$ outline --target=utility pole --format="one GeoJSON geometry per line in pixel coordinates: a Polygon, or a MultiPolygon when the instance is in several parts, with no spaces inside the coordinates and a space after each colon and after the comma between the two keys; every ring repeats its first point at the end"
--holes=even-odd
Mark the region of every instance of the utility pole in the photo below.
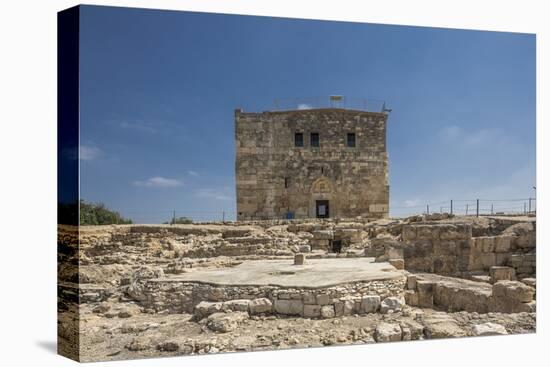
{"type": "Polygon", "coordinates": [[[476,199],[476,217],[479,217],[479,199],[476,199]]]}
{"type": "Polygon", "coordinates": [[[225,211],[222,211],[222,222],[225,222],[225,211]]]}
{"type": "Polygon", "coordinates": [[[453,212],[453,201],[451,198],[450,203],[450,213],[452,216],[453,212]]]}
{"type": "Polygon", "coordinates": [[[467,217],[468,213],[469,204],[466,204],[466,215],[467,217]]]}
{"type": "Polygon", "coordinates": [[[427,214],[429,215],[430,214],[429,209],[429,204],[427,204],[427,214]]]}
{"type": "Polygon", "coordinates": [[[174,209],[173,211],[173,215],[172,224],[175,225],[176,223],[176,214],[174,209]]]}
{"type": "Polygon", "coordinates": [[[493,204],[491,204],[491,215],[495,214],[494,213],[493,208],[493,204]]]}

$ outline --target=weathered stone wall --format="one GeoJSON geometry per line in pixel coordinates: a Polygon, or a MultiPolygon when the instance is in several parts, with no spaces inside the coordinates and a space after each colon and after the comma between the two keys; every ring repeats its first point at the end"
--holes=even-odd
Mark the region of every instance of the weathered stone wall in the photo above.
{"type": "MultiPolygon", "coordinates": [[[[533,224],[527,230],[516,232],[509,231],[497,236],[472,237],[472,229],[470,225],[464,224],[427,224],[417,225],[413,224],[403,226],[402,235],[402,243],[393,242],[385,246],[385,252],[390,247],[400,250],[407,270],[435,273],[443,275],[467,276],[472,273],[481,272],[488,272],[493,266],[509,266],[515,269],[516,276],[520,279],[534,276],[536,272],[536,257],[535,253],[536,237],[533,224]]],[[[371,250],[375,254],[376,247],[371,250]]],[[[379,251],[384,247],[380,246],[379,251]]]]}
{"type": "Polygon", "coordinates": [[[83,297],[79,294],[79,276],[78,249],[79,245],[78,234],[78,227],[69,225],[58,225],[57,240],[58,249],[57,254],[58,270],[57,275],[58,279],[57,292],[57,311],[58,315],[57,342],[59,353],[73,359],[79,360],[80,354],[79,348],[81,335],[80,332],[80,304],[84,301],[83,297]]]}
{"type": "Polygon", "coordinates": [[[294,213],[295,218],[315,217],[315,200],[329,200],[329,216],[334,217],[384,217],[388,215],[389,192],[388,175],[388,161],[386,147],[386,124],[387,114],[337,109],[317,109],[279,112],[247,113],[237,110],[235,116],[237,201],[237,216],[238,220],[284,218],[287,212],[294,213]],[[295,147],[294,135],[297,131],[304,134],[304,147],[295,147]],[[346,147],[347,133],[356,133],[356,147],[346,147]],[[310,133],[319,133],[320,147],[312,147],[310,143],[310,133]]]}
{"type": "Polygon", "coordinates": [[[517,235],[488,236],[472,238],[472,242],[470,257],[470,265],[469,270],[474,271],[482,270],[487,271],[494,266],[509,266],[515,269],[515,272],[518,278],[532,277],[536,272],[536,264],[535,243],[533,234],[527,234],[525,235],[517,235]]]}
{"type": "Polygon", "coordinates": [[[158,279],[151,279],[129,289],[128,294],[134,299],[139,301],[144,307],[156,312],[183,313],[192,313],[195,307],[201,302],[223,302],[246,299],[251,300],[265,298],[271,301],[274,313],[290,315],[298,315],[312,317],[320,316],[319,312],[323,306],[328,306],[334,309],[334,315],[368,312],[364,300],[368,296],[377,296],[377,299],[370,297],[367,302],[372,302],[372,312],[378,311],[383,300],[389,297],[403,297],[403,291],[405,283],[405,276],[397,279],[380,281],[360,282],[331,287],[310,289],[306,288],[286,288],[275,286],[223,286],[204,283],[186,282],[158,279]]]}
{"type": "Polygon", "coordinates": [[[403,257],[406,269],[410,270],[441,274],[446,275],[459,275],[464,272],[468,271],[470,259],[470,250],[471,226],[464,224],[426,224],[424,225],[407,225],[403,226],[402,235],[402,245],[403,257]]]}
{"type": "Polygon", "coordinates": [[[414,274],[407,277],[407,291],[405,291],[405,302],[413,307],[438,308],[450,312],[462,311],[483,313],[494,312],[512,313],[521,312],[534,312],[536,308],[535,293],[534,288],[518,281],[499,281],[492,285],[463,279],[440,276],[432,274],[414,274]]]}

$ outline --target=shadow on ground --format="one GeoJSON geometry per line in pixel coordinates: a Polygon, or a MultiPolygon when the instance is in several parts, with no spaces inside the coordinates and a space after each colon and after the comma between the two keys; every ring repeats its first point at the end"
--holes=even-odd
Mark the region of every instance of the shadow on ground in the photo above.
{"type": "Polygon", "coordinates": [[[57,354],[57,342],[55,341],[37,341],[36,343],[38,346],[51,353],[57,354]]]}

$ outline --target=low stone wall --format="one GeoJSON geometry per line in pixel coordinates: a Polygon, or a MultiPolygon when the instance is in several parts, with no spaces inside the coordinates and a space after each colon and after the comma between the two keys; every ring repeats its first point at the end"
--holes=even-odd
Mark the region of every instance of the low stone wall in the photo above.
{"type": "Polygon", "coordinates": [[[385,244],[383,239],[378,247],[374,246],[371,253],[379,256],[383,248],[387,255],[389,248],[397,252],[395,256],[404,258],[406,270],[465,277],[472,273],[479,272],[488,272],[492,266],[509,266],[514,268],[519,279],[535,276],[536,270],[536,262],[535,257],[536,237],[532,223],[522,223],[516,230],[512,229],[497,236],[472,237],[472,227],[468,224],[411,224],[403,226],[401,242],[395,241],[385,244]]]}
{"type": "Polygon", "coordinates": [[[336,316],[355,313],[374,312],[380,308],[384,300],[389,297],[402,298],[405,281],[404,277],[391,280],[360,282],[323,288],[286,288],[275,286],[223,286],[204,283],[175,281],[167,279],[149,279],[128,289],[127,294],[152,312],[183,313],[193,313],[196,306],[202,302],[224,302],[236,300],[251,300],[264,298],[270,300],[273,306],[272,312],[280,314],[313,317],[321,316],[321,310],[326,315],[332,314],[336,316]]]}
{"type": "Polygon", "coordinates": [[[508,235],[480,237],[472,238],[471,245],[469,271],[487,271],[493,266],[509,266],[515,269],[517,277],[520,279],[534,276],[536,272],[536,255],[534,251],[535,245],[533,233],[518,236],[508,235]]]}
{"type": "Polygon", "coordinates": [[[406,269],[409,270],[441,274],[446,275],[459,275],[469,270],[470,252],[470,241],[472,233],[472,229],[470,225],[466,224],[422,224],[418,225],[414,224],[412,225],[404,225],[402,231],[402,242],[401,247],[406,269]]]}
{"type": "Polygon", "coordinates": [[[516,281],[499,281],[494,284],[483,283],[431,274],[414,274],[407,277],[407,290],[404,295],[406,303],[411,306],[429,308],[438,308],[450,312],[462,311],[483,313],[494,312],[508,313],[527,312],[535,312],[536,306],[534,299],[535,289],[523,283],[516,281]]]}

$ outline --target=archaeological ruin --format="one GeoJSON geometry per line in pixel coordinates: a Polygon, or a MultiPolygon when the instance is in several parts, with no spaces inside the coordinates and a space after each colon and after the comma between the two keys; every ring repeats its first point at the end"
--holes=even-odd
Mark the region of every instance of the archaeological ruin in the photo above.
{"type": "Polygon", "coordinates": [[[312,218],[351,218],[359,216],[367,218],[382,218],[388,215],[389,192],[386,135],[387,112],[372,112],[339,108],[319,108],[298,110],[258,112],[245,112],[239,109],[235,111],[237,220],[312,218]]]}
{"type": "Polygon", "coordinates": [[[178,225],[124,225],[59,227],[59,353],[84,361],[110,360],[173,355],[265,350],[333,345],[360,344],[457,337],[530,333],[536,331],[536,218],[532,216],[492,216],[468,217],[445,214],[432,214],[399,219],[286,219],[178,225]],[[341,245],[337,250],[330,244],[339,240],[341,245]]]}

